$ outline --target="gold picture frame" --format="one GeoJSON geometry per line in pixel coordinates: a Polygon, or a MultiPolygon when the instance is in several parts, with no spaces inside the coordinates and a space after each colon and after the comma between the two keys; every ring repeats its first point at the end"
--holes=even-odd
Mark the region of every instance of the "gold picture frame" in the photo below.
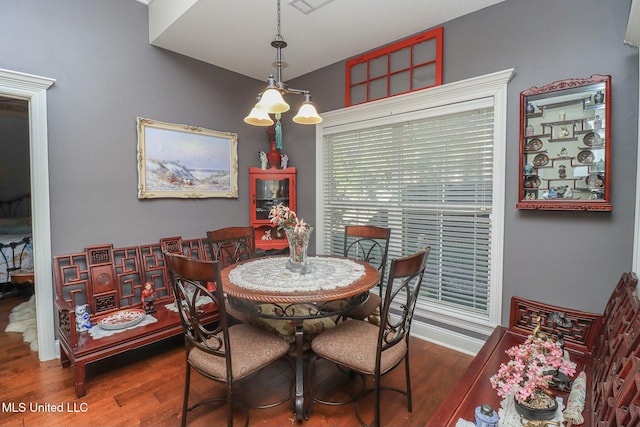
{"type": "Polygon", "coordinates": [[[159,198],[238,198],[237,178],[238,174],[237,133],[216,131],[189,125],[167,123],[145,118],[137,117],[138,142],[137,151],[138,175],[138,199],[159,198]]]}

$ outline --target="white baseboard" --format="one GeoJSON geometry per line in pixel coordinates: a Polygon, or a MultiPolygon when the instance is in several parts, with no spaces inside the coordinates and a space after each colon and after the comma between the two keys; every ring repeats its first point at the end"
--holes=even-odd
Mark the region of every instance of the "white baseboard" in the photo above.
{"type": "Polygon", "coordinates": [[[416,337],[460,352],[474,357],[483,345],[485,341],[480,339],[475,338],[456,332],[451,331],[437,326],[418,321],[414,317],[411,328],[411,335],[416,337]]]}

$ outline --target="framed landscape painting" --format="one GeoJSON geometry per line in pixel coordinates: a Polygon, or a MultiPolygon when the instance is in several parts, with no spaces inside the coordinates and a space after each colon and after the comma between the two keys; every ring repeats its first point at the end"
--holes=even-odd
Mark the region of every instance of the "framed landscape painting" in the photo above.
{"type": "Polygon", "coordinates": [[[139,117],[137,121],[138,141],[138,197],[142,199],[147,198],[208,198],[215,197],[238,198],[237,177],[238,173],[237,144],[237,133],[222,132],[186,125],[166,123],[139,117]]]}

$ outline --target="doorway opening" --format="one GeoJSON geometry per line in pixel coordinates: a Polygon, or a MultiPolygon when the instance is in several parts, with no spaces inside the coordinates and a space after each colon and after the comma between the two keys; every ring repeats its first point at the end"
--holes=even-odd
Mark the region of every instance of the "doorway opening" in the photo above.
{"type": "Polygon", "coordinates": [[[24,100],[29,105],[29,128],[30,176],[32,205],[31,212],[34,245],[33,250],[36,302],[36,314],[38,337],[39,360],[44,361],[56,358],[54,309],[51,258],[51,242],[47,128],[47,89],[54,84],[55,79],[2,69],[0,69],[0,96],[24,100]]]}

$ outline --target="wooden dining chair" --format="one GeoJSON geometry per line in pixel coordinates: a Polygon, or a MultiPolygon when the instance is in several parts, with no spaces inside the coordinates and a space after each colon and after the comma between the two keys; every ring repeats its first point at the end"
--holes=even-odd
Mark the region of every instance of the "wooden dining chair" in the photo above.
{"type": "Polygon", "coordinates": [[[231,427],[233,423],[233,406],[241,406],[245,413],[245,427],[249,421],[249,408],[269,408],[290,400],[290,395],[273,403],[251,406],[236,400],[234,394],[236,383],[247,378],[286,355],[289,349],[289,344],[275,334],[249,324],[243,323],[230,326],[227,319],[224,301],[224,291],[221,279],[219,262],[185,257],[184,255],[165,252],[164,256],[183,328],[186,352],[186,370],[181,425],[186,426],[187,412],[203,404],[214,401],[227,402],[227,425],[231,427]],[[224,397],[204,400],[189,406],[189,397],[191,369],[212,380],[226,384],[226,393],[224,397]],[[219,321],[211,325],[203,324],[200,320],[201,313],[217,308],[220,313],[219,321]],[[212,292],[207,289],[210,283],[217,284],[212,292]]]}
{"type": "Polygon", "coordinates": [[[238,226],[236,227],[228,227],[210,231],[207,232],[207,239],[210,258],[219,262],[222,268],[242,260],[255,258],[255,234],[253,226],[238,226]]]}
{"type": "Polygon", "coordinates": [[[344,238],[344,256],[352,259],[364,261],[376,267],[380,272],[380,282],[378,285],[378,294],[370,292],[367,301],[363,304],[352,309],[344,317],[359,319],[362,320],[367,319],[376,324],[380,323],[379,315],[383,292],[382,284],[384,280],[386,268],[391,229],[382,227],[366,225],[349,225],[345,227],[344,238]]]}
{"type": "Polygon", "coordinates": [[[412,412],[411,380],[409,358],[409,342],[411,324],[416,303],[420,291],[430,247],[425,250],[406,257],[391,260],[381,311],[381,326],[357,319],[348,319],[323,332],[316,337],[311,344],[314,355],[310,360],[308,370],[310,401],[307,411],[308,417],[313,404],[341,405],[355,402],[355,413],[362,426],[367,426],[360,413],[359,407],[362,397],[369,393],[374,392],[374,419],[371,426],[380,427],[380,398],[381,390],[389,390],[399,392],[407,396],[407,412],[412,412]],[[362,379],[362,389],[354,396],[344,401],[334,401],[315,395],[313,384],[313,368],[320,358],[336,364],[346,369],[339,372],[358,373],[362,379]],[[400,365],[403,360],[405,365],[406,389],[386,388],[381,387],[381,377],[400,365]],[[367,388],[368,377],[373,377],[373,388],[367,388]]]}
{"type": "MultiPolygon", "coordinates": [[[[233,227],[227,227],[207,232],[208,253],[209,259],[219,261],[221,269],[243,260],[255,258],[255,232],[253,226],[235,226],[233,227]]],[[[227,305],[227,313],[236,319],[245,322],[253,321],[250,317],[227,305]]]]}

